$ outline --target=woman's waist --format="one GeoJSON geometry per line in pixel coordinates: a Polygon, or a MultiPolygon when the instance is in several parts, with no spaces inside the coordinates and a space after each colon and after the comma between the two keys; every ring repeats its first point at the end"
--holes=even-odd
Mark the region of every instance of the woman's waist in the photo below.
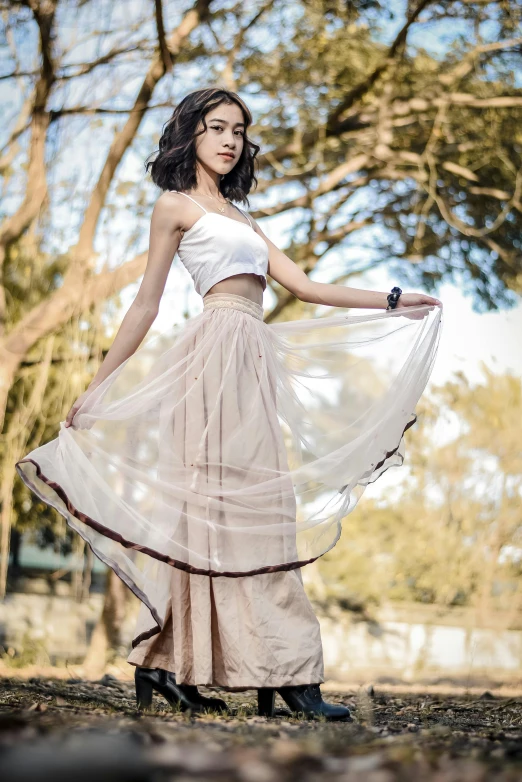
{"type": "Polygon", "coordinates": [[[203,288],[203,301],[209,296],[216,294],[233,294],[249,300],[262,308],[263,302],[263,293],[266,286],[266,278],[255,273],[243,271],[238,271],[210,281],[212,284],[206,284],[203,288]]]}
{"type": "Polygon", "coordinates": [[[216,292],[218,293],[206,294],[203,298],[203,306],[204,310],[217,309],[224,309],[229,308],[238,310],[244,312],[253,316],[262,321],[264,312],[263,306],[250,298],[237,293],[227,292],[216,292]]]}

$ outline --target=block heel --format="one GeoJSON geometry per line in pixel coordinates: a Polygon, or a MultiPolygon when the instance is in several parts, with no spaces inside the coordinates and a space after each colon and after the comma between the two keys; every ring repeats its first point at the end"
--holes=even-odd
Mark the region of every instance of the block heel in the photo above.
{"type": "Polygon", "coordinates": [[[258,688],[258,716],[273,717],[275,708],[275,700],[276,690],[273,688],[258,688]]]}
{"type": "Polygon", "coordinates": [[[140,677],[138,669],[135,670],[135,685],[137,709],[140,710],[148,709],[152,706],[153,691],[153,687],[150,682],[140,677]]]}

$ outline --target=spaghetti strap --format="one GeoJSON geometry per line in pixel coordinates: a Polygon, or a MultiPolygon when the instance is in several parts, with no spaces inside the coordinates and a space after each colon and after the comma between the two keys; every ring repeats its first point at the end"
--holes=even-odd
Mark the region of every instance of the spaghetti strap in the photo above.
{"type": "Polygon", "coordinates": [[[248,214],[234,204],[232,205],[236,207],[236,209],[237,209],[246,217],[251,228],[253,229],[253,226],[249,216],[248,215],[248,214]]]}
{"type": "Polygon", "coordinates": [[[206,213],[208,213],[206,209],[193,198],[187,194],[181,192],[181,191],[172,190],[168,192],[175,192],[185,196],[195,203],[198,206],[206,213]]]}

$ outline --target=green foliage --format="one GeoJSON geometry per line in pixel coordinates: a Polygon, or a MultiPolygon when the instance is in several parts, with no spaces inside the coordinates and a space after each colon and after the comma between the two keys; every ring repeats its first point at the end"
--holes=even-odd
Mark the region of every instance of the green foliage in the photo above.
{"type": "MultiPolygon", "coordinates": [[[[57,436],[60,422],[64,420],[71,405],[87,386],[108,345],[102,320],[103,307],[95,306],[88,312],[74,318],[52,336],[40,340],[27,355],[17,374],[9,392],[3,436],[0,440],[0,462],[2,472],[13,469],[14,462],[31,450],[57,436]]],[[[6,257],[4,282],[7,294],[7,325],[16,322],[60,285],[67,262],[64,257],[49,257],[35,246],[31,238],[26,237],[18,243],[10,246],[6,257]]],[[[43,546],[50,545],[66,554],[70,549],[72,535],[61,516],[46,504],[36,498],[20,480],[14,480],[12,486],[13,526],[22,531],[37,530],[37,542],[43,546]]]]}
{"type": "MultiPolygon", "coordinates": [[[[305,271],[328,266],[328,251],[340,242],[349,247],[372,244],[372,258],[388,257],[392,272],[405,284],[434,292],[442,281],[459,283],[473,298],[477,310],[493,309],[515,303],[513,292],[522,293],[521,234],[522,149],[520,127],[522,92],[513,75],[520,66],[522,13],[518,4],[452,4],[446,9],[429,5],[418,26],[448,20],[439,30],[448,35],[452,21],[469,23],[469,36],[456,37],[451,45],[434,53],[411,44],[399,48],[380,77],[371,82],[371,75],[387,58],[388,46],[383,42],[386,15],[382,7],[376,14],[360,3],[354,20],[353,4],[314,2],[280,10],[280,23],[285,29],[284,39],[273,36],[269,58],[265,49],[248,51],[238,67],[243,70],[241,82],[271,98],[258,116],[260,145],[280,153],[274,170],[272,155],[261,171],[262,190],[270,192],[271,202],[285,202],[290,183],[301,208],[292,237],[306,247],[305,271]],[[367,220],[373,230],[364,228],[345,238],[335,236],[335,228],[354,220],[367,220]],[[325,181],[349,161],[361,161],[345,176],[323,191],[325,181]],[[339,118],[335,110],[354,89],[359,97],[339,118]]],[[[367,265],[345,264],[348,275],[367,265]]],[[[292,246],[290,255],[299,260],[299,249],[292,246]]]]}
{"type": "Polygon", "coordinates": [[[418,409],[418,423],[406,433],[406,453],[404,469],[409,466],[409,476],[401,487],[401,497],[388,503],[385,499],[361,500],[359,506],[345,521],[341,539],[335,548],[320,560],[319,569],[330,599],[347,599],[367,605],[379,604],[388,600],[409,600],[447,605],[473,605],[479,612],[486,613],[500,607],[516,609],[521,603],[522,547],[522,518],[520,512],[522,493],[522,450],[520,446],[520,422],[522,415],[522,382],[511,374],[495,375],[484,365],[484,381],[472,388],[462,375],[434,390],[432,398],[423,400],[418,409]],[[447,442],[439,442],[449,412],[452,436],[447,442]]]}

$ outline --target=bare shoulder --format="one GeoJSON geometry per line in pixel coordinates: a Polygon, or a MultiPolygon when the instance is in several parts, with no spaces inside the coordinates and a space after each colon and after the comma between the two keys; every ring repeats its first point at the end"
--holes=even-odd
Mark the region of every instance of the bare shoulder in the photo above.
{"type": "Polygon", "coordinates": [[[154,206],[152,217],[152,222],[162,230],[178,231],[182,227],[185,221],[186,209],[186,199],[178,193],[165,191],[158,198],[154,206]]]}

